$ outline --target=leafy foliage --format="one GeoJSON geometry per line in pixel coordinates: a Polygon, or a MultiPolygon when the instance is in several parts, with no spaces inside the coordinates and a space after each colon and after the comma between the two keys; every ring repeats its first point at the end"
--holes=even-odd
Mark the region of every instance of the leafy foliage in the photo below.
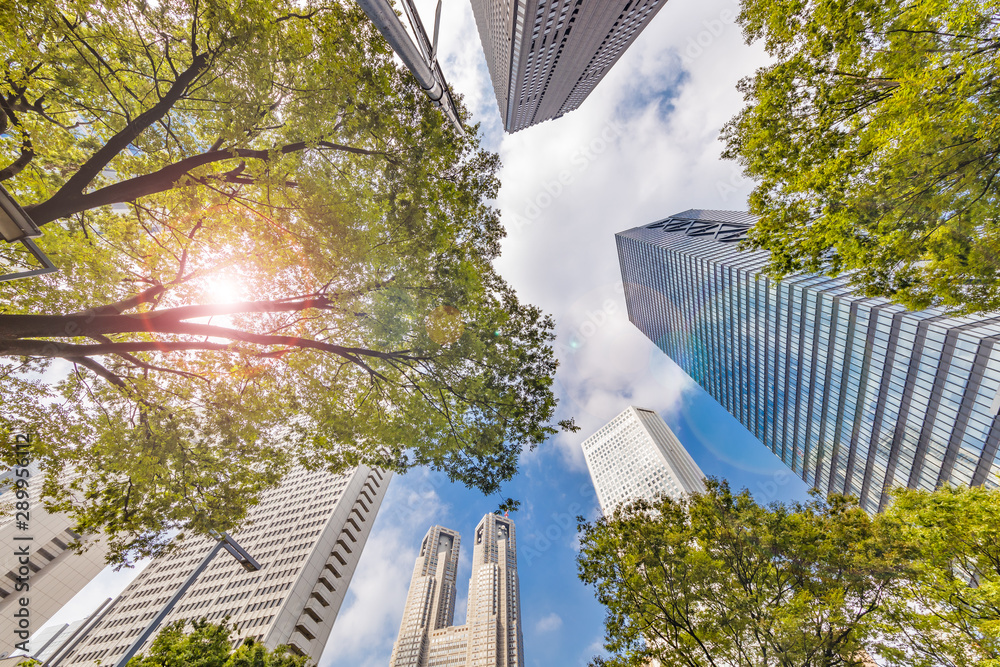
{"type": "Polygon", "coordinates": [[[607,607],[607,647],[615,656],[604,665],[645,665],[652,658],[665,665],[730,665],[734,666],[793,665],[804,667],[860,666],[862,648],[875,631],[871,617],[892,592],[906,559],[887,527],[873,520],[850,499],[833,496],[829,505],[816,500],[805,505],[760,507],[746,491],[734,496],[726,484],[709,479],[706,492],[678,502],[665,496],[653,504],[639,500],[592,524],[584,523],[579,563],[581,580],[596,587],[598,600],[607,607]]]}
{"type": "Polygon", "coordinates": [[[879,664],[914,667],[1000,666],[1000,529],[995,518],[1000,510],[1000,490],[942,487],[936,491],[896,490],[894,503],[884,515],[868,516],[851,497],[832,496],[826,503],[815,500],[805,504],[759,506],[746,491],[734,496],[725,483],[709,480],[706,492],[677,501],[664,497],[655,502],[637,501],[593,523],[581,522],[582,538],[578,562],[581,580],[595,587],[599,601],[607,607],[606,624],[608,659],[596,658],[593,665],[645,666],[653,659],[664,665],[801,666],[871,665],[870,656],[880,656],[879,664]]]}
{"type": "Polygon", "coordinates": [[[31,432],[51,507],[74,514],[78,533],[106,532],[114,563],[163,552],[170,529],[229,531],[245,519],[246,510],[295,463],[338,471],[363,463],[399,471],[430,464],[471,487],[493,494],[516,472],[518,454],[554,433],[552,319],[522,302],[492,268],[505,231],[489,202],[497,193],[498,156],[480,149],[475,127],[458,137],[412,81],[353,2],[333,0],[170,0],[154,3],[41,0],[0,6],[0,39],[9,56],[0,83],[5,135],[0,136],[1,179],[45,231],[39,243],[63,270],[43,278],[0,284],[0,402],[4,407],[0,433],[31,432]]]}
{"type": "Polygon", "coordinates": [[[896,491],[896,500],[887,512],[904,531],[903,538],[917,549],[910,580],[892,618],[898,633],[908,637],[908,641],[884,645],[880,651],[896,664],[917,667],[944,665],[951,667],[1000,667],[1000,523],[1000,493],[979,488],[944,487],[933,493],[908,490],[896,491]]]}
{"type": "Polygon", "coordinates": [[[177,621],[163,628],[157,635],[147,653],[133,658],[129,661],[129,667],[304,667],[308,661],[306,657],[292,654],[283,645],[272,651],[248,637],[236,650],[231,649],[230,629],[226,623],[214,624],[201,620],[192,622],[191,631],[185,630],[185,621],[177,621]]]}
{"type": "Polygon", "coordinates": [[[740,17],[748,41],[762,40],[774,62],[740,84],[748,105],[724,130],[727,157],[737,159],[758,183],[750,198],[750,211],[762,217],[750,235],[750,245],[771,252],[771,271],[779,277],[799,270],[851,273],[853,281],[870,296],[886,296],[915,309],[939,304],[957,311],[972,312],[1000,309],[1000,123],[1000,94],[995,84],[1000,71],[1000,5],[994,0],[870,0],[859,2],[843,0],[744,0],[740,17]]]}

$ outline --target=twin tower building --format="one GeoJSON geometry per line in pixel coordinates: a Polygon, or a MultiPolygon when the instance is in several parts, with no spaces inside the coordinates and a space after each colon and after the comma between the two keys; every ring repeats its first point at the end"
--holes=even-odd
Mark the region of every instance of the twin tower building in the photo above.
{"type": "Polygon", "coordinates": [[[486,514],[475,529],[472,571],[468,594],[467,623],[460,626],[453,626],[457,591],[456,582],[461,538],[457,532],[438,526],[431,527],[422,542],[412,577],[399,634],[390,661],[390,667],[523,667],[524,661],[516,555],[515,527],[511,519],[495,514],[486,514]]]}
{"type": "MultiPolygon", "coordinates": [[[[487,513],[476,527],[466,625],[454,626],[460,541],[458,532],[437,525],[430,528],[420,546],[390,667],[520,667],[524,666],[514,523],[507,517],[487,513]]],[[[585,441],[583,447],[602,509],[607,515],[616,505],[639,497],[651,499],[662,493],[676,497],[705,489],[702,472],[658,414],[641,408],[630,407],[585,441]]]]}

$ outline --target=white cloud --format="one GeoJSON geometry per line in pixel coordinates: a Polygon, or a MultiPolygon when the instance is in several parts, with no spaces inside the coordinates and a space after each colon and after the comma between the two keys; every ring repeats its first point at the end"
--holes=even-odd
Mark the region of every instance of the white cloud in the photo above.
{"type": "Polygon", "coordinates": [[[765,61],[761,52],[743,45],[739,28],[733,22],[737,5],[730,0],[713,1],[671,0],[579,109],[565,116],[504,137],[499,147],[503,164],[498,202],[509,232],[498,267],[526,302],[536,303],[556,318],[560,367],[557,377],[561,416],[574,416],[582,431],[558,436],[555,441],[571,469],[584,468],[580,442],[631,403],[665,413],[677,411],[690,380],[629,323],[626,312],[613,234],[689,208],[743,208],[750,184],[742,179],[738,165],[721,161],[720,128],[742,105],[735,83],[765,61]]]}
{"type": "Polygon", "coordinates": [[[537,622],[535,628],[536,632],[541,634],[553,632],[562,627],[563,623],[562,618],[557,613],[552,612],[537,622]]]}
{"type": "Polygon", "coordinates": [[[607,652],[604,646],[604,642],[603,638],[597,638],[588,645],[583,654],[583,658],[586,660],[590,660],[594,656],[600,655],[603,656],[607,656],[607,652]]]}
{"type": "MultiPolygon", "coordinates": [[[[749,187],[737,165],[721,161],[720,128],[743,104],[735,83],[765,61],[762,51],[746,47],[734,19],[739,6],[735,0],[670,0],[578,110],[511,135],[504,133],[469,1],[451,0],[443,4],[439,57],[447,80],[481,123],[485,145],[499,151],[503,164],[500,175],[503,185],[497,199],[508,233],[498,268],[526,302],[537,304],[556,318],[560,366],[556,387],[561,401],[559,417],[574,417],[582,431],[553,439],[571,470],[585,469],[579,442],[631,403],[665,413],[677,411],[690,380],[629,323],[625,307],[613,234],[689,208],[743,208],[749,187]]],[[[418,9],[431,32],[436,0],[417,0],[418,9]]]]}

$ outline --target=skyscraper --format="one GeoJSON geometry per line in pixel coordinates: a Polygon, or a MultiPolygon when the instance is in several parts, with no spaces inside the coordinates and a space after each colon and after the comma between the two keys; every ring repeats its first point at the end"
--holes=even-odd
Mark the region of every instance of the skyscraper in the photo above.
{"type": "Polygon", "coordinates": [[[686,450],[660,416],[656,412],[632,406],[626,409],[585,441],[582,446],[586,461],[604,514],[609,516],[617,505],[641,498],[651,500],[661,493],[677,499],[689,493],[705,491],[704,475],[686,450]]]}
{"type": "Polygon", "coordinates": [[[72,530],[73,523],[67,514],[45,512],[39,496],[42,485],[41,473],[33,466],[28,466],[28,520],[19,527],[14,509],[13,470],[0,475],[0,543],[4,546],[0,562],[0,658],[10,655],[18,643],[25,641],[91,580],[104,569],[107,547],[103,539],[83,538],[72,530]],[[22,627],[14,613],[20,613],[20,599],[28,599],[28,628],[22,627]],[[75,553],[70,547],[79,540],[87,547],[83,553],[75,553]],[[21,547],[28,551],[26,566],[18,561],[21,547]]]}
{"type": "Polygon", "coordinates": [[[514,525],[511,520],[492,513],[485,515],[476,528],[472,569],[469,590],[467,623],[469,640],[467,667],[520,667],[524,665],[523,644],[520,617],[519,585],[516,560],[516,545],[514,525]]]}
{"type": "Polygon", "coordinates": [[[463,626],[453,626],[454,588],[450,588],[451,602],[446,604],[448,572],[457,567],[459,540],[458,533],[436,526],[431,528],[422,544],[412,579],[400,632],[392,656],[390,667],[523,667],[524,661],[521,625],[514,524],[509,518],[487,513],[477,525],[469,590],[467,621],[463,626]]]}
{"type": "Polygon", "coordinates": [[[505,130],[513,132],[552,118],[556,118],[577,108],[611,68],[667,0],[497,0],[472,0],[472,6],[505,130]]]}
{"type": "Polygon", "coordinates": [[[884,299],[866,298],[853,292],[847,277],[799,274],[777,281],[764,275],[767,252],[742,250],[737,246],[756,219],[744,213],[691,210],[616,235],[629,319],[807,483],[823,491],[855,494],[868,511],[875,512],[887,503],[886,489],[894,485],[930,489],[945,481],[963,485],[1000,485],[1000,464],[996,456],[1000,433],[1000,316],[955,317],[937,308],[913,313],[884,299]]]}
{"type": "Polygon", "coordinates": [[[460,538],[457,532],[438,526],[432,526],[424,538],[414,569],[399,634],[390,661],[390,667],[418,667],[426,665],[431,631],[453,626],[457,588],[456,583],[460,538]]]}
{"type": "MultiPolygon", "coordinates": [[[[294,652],[319,660],[392,475],[362,466],[339,477],[323,471],[294,470],[279,487],[265,494],[260,504],[251,510],[248,526],[232,535],[262,566],[260,571],[250,573],[226,553],[219,553],[160,626],[179,620],[207,619],[216,623],[229,616],[235,647],[246,637],[253,637],[271,649],[287,643],[294,652]]],[[[155,560],[126,589],[101,620],[77,644],[60,665],[114,664],[213,547],[211,540],[197,538],[176,552],[155,560]]]]}

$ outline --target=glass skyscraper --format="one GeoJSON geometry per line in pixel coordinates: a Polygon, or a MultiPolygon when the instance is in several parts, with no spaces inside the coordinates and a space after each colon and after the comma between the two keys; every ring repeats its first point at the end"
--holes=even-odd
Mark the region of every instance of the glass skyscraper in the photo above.
{"type": "Polygon", "coordinates": [[[777,281],[764,275],[767,252],[741,250],[738,245],[756,219],[739,212],[692,210],[615,235],[630,320],[807,483],[825,492],[858,495],[864,508],[873,513],[885,505],[889,486],[932,489],[944,481],[962,485],[1000,486],[1000,463],[996,459],[1000,430],[997,418],[1000,402],[1000,316],[956,317],[934,308],[914,313],[886,300],[856,295],[845,277],[799,274],[777,281]]]}

